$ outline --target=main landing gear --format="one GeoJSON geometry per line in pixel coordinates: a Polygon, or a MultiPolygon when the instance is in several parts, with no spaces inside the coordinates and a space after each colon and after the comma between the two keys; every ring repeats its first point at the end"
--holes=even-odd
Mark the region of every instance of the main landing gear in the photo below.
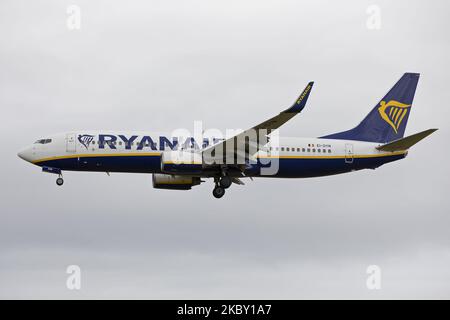
{"type": "Polygon", "coordinates": [[[215,198],[219,198],[223,197],[225,193],[225,189],[219,186],[216,186],[213,190],[213,195],[215,198]]]}
{"type": "Polygon", "coordinates": [[[222,188],[226,189],[230,187],[232,183],[232,179],[227,175],[222,176],[219,183],[222,188]]]}
{"type": "Polygon", "coordinates": [[[215,177],[214,180],[215,184],[215,188],[213,190],[213,195],[215,198],[219,198],[223,197],[225,193],[225,189],[229,188],[230,187],[232,183],[232,179],[228,175],[224,175],[221,177],[215,177]]]}

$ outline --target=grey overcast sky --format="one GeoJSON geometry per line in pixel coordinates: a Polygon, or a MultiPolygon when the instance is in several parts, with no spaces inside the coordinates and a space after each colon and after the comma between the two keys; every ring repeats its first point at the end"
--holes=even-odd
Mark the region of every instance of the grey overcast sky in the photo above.
{"type": "Polygon", "coordinates": [[[0,5],[0,92],[2,156],[0,191],[0,298],[267,298],[450,298],[449,173],[449,109],[450,3],[446,1],[120,1],[41,1],[1,0],[0,5]],[[57,188],[54,177],[17,158],[17,150],[48,134],[79,129],[112,129],[162,131],[192,127],[195,120],[202,120],[207,128],[246,128],[268,118],[290,105],[310,79],[316,83],[305,111],[281,129],[281,135],[313,137],[346,129],[357,124],[405,71],[421,73],[406,135],[437,126],[440,130],[413,148],[406,159],[374,170],[315,179],[291,180],[261,179],[231,188],[222,200],[212,198],[212,181],[186,192],[152,190],[151,175],[135,174],[65,173],[65,186],[57,188]],[[382,269],[382,290],[366,289],[366,267],[377,264],[382,269]],[[66,289],[67,265],[80,265],[83,283],[80,291],[66,289]],[[68,5],[77,5],[81,10],[81,30],[67,29],[68,5]],[[367,28],[369,4],[381,8],[380,30],[367,28]]]}

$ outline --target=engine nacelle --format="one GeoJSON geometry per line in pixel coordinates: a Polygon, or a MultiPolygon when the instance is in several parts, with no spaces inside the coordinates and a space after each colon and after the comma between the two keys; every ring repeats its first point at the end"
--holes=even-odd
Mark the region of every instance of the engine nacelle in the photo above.
{"type": "Polygon", "coordinates": [[[164,173],[185,175],[183,174],[192,175],[202,174],[202,158],[201,154],[192,152],[178,151],[171,151],[167,152],[164,152],[161,157],[161,171],[164,173]]]}
{"type": "Polygon", "coordinates": [[[199,185],[201,182],[200,177],[181,176],[166,174],[158,174],[154,173],[152,178],[153,182],[153,187],[159,189],[183,190],[191,190],[192,186],[199,185]]]}

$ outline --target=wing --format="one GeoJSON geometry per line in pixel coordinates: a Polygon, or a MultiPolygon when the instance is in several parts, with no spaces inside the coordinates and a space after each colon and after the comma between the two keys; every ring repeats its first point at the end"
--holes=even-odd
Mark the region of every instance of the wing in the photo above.
{"type": "Polygon", "coordinates": [[[254,130],[258,130],[262,129],[271,130],[277,129],[302,111],[306,105],[309,96],[314,83],[315,82],[310,82],[302,92],[301,94],[292,106],[279,114],[257,125],[252,128],[254,130]]]}
{"type": "Polygon", "coordinates": [[[245,160],[251,157],[263,147],[269,140],[269,135],[273,130],[277,129],[302,111],[305,106],[313,86],[314,82],[310,82],[302,92],[298,98],[291,107],[283,111],[277,115],[257,125],[234,136],[202,150],[203,163],[207,165],[228,164],[245,163],[245,160]]]}

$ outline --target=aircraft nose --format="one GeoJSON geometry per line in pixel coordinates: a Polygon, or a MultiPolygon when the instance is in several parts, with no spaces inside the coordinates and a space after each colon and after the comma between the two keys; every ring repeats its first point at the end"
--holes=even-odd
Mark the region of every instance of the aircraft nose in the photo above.
{"type": "Polygon", "coordinates": [[[25,148],[18,152],[17,156],[24,160],[30,162],[31,160],[32,153],[30,149],[31,148],[25,148]]]}

